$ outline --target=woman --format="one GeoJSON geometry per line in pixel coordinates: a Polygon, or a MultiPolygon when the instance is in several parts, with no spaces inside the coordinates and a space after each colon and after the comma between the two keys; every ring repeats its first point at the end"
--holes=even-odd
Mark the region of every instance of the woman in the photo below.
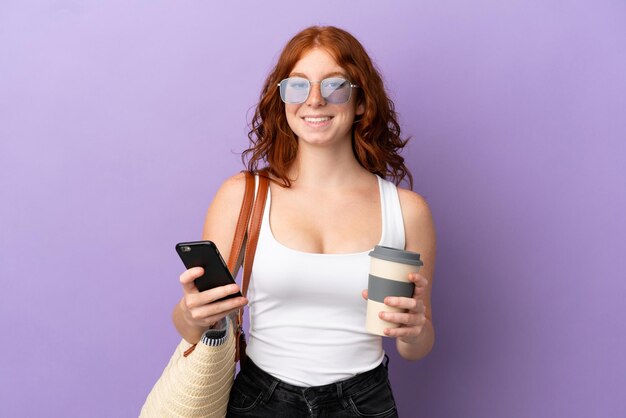
{"type": "MultiPolygon", "coordinates": [[[[398,353],[407,360],[417,360],[428,354],[435,340],[429,301],[435,257],[435,234],[430,211],[424,199],[412,191],[395,187],[406,177],[412,187],[412,178],[398,152],[404,147],[392,102],[388,99],[380,76],[360,43],[351,34],[334,27],[310,27],[299,33],[287,44],[265,84],[249,135],[252,146],[245,153],[250,171],[266,165],[272,180],[259,239],[248,298],[240,297],[213,302],[240,289],[234,284],[199,293],[192,282],[203,273],[201,268],[188,269],[180,277],[184,294],[173,313],[174,325],[189,343],[197,343],[206,330],[219,324],[226,315],[249,303],[250,325],[247,352],[248,360],[235,380],[229,405],[229,416],[297,416],[315,414],[338,416],[397,416],[388,380],[381,337],[366,333],[364,324],[369,263],[368,253],[377,243],[420,253],[425,267],[408,279],[416,284],[413,298],[387,297],[386,305],[407,309],[408,313],[381,313],[380,318],[401,325],[384,333],[395,340],[398,353]]],[[[244,189],[244,177],[240,173],[223,183],[208,210],[202,238],[214,241],[227,260],[244,189]]]]}

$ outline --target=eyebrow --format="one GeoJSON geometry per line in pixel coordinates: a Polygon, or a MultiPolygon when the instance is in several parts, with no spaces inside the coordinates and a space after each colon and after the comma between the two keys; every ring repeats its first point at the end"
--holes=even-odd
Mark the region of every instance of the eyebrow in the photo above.
{"type": "MultiPolygon", "coordinates": [[[[335,72],[328,73],[324,75],[322,79],[329,78],[327,77],[339,76],[347,78],[348,76],[344,73],[339,71],[335,71],[335,72]]],[[[300,77],[304,78],[308,80],[308,78],[305,74],[296,72],[292,72],[294,73],[290,73],[289,77],[297,76],[300,77]]]]}

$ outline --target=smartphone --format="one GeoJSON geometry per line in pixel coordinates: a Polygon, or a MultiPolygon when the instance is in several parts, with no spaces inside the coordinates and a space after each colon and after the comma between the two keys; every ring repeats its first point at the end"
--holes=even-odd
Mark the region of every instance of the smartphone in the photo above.
{"type": "MultiPolygon", "coordinates": [[[[202,267],[205,271],[203,275],[195,280],[194,283],[200,292],[225,285],[236,283],[221,255],[216,245],[211,241],[205,241],[183,242],[176,244],[176,251],[181,259],[186,268],[198,267],[202,267]]],[[[222,300],[235,297],[242,296],[240,292],[219,299],[222,300]]]]}

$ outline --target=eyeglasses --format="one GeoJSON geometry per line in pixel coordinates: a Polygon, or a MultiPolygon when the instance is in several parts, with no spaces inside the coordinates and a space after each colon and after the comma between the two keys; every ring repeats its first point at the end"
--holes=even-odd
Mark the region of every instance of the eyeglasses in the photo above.
{"type": "Polygon", "coordinates": [[[282,101],[288,104],[297,104],[304,103],[309,96],[312,83],[320,83],[321,94],[325,101],[332,104],[343,104],[350,100],[352,88],[358,88],[359,86],[351,83],[345,79],[340,77],[333,77],[324,79],[320,81],[310,81],[305,78],[299,77],[290,77],[281,81],[278,85],[280,89],[280,94],[282,101]]]}

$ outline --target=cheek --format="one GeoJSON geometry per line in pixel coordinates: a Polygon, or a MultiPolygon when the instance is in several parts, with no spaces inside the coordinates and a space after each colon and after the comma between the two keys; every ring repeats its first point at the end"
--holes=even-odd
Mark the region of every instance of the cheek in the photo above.
{"type": "Polygon", "coordinates": [[[289,118],[295,118],[298,111],[301,105],[293,104],[286,104],[285,107],[285,113],[288,119],[289,118]]]}
{"type": "Polygon", "coordinates": [[[288,124],[292,131],[294,130],[294,124],[297,120],[297,112],[299,108],[300,105],[286,105],[285,108],[285,113],[287,121],[288,124]]]}

